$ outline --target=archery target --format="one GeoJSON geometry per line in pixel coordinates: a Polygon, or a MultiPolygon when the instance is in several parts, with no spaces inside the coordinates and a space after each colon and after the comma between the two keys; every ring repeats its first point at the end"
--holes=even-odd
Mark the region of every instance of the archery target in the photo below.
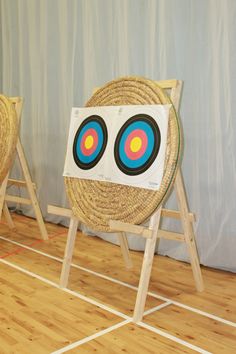
{"type": "Polygon", "coordinates": [[[144,114],[139,114],[128,119],[119,131],[115,142],[114,151],[115,160],[118,167],[121,171],[127,175],[134,176],[145,173],[155,160],[159,151],[161,140],[160,130],[157,123],[151,116],[144,114]]]}
{"type": "Polygon", "coordinates": [[[106,125],[104,121],[100,116],[96,115],[92,115],[83,121],[76,133],[73,144],[73,154],[74,160],[76,164],[80,169],[84,170],[88,170],[92,168],[99,162],[101,158],[104,153],[107,143],[107,130],[106,125]]]}

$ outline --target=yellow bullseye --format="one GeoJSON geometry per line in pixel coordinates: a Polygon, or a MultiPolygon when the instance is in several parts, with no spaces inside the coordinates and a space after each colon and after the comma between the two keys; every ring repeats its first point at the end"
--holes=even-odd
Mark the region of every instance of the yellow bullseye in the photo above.
{"type": "Polygon", "coordinates": [[[94,143],[94,139],[92,135],[88,135],[85,140],[85,147],[86,149],[90,149],[93,145],[94,143]]]}
{"type": "Polygon", "coordinates": [[[137,152],[141,149],[142,143],[142,142],[141,138],[137,137],[135,137],[131,140],[130,145],[130,150],[135,153],[136,152],[137,152]]]}

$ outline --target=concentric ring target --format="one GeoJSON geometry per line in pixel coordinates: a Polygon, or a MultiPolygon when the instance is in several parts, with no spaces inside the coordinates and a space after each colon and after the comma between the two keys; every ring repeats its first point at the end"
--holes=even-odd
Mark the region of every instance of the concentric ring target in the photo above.
{"type": "Polygon", "coordinates": [[[119,131],[115,141],[114,152],[115,161],[120,170],[127,175],[135,176],[143,173],[150,167],[157,157],[160,148],[161,138],[160,130],[157,123],[151,116],[144,114],[137,114],[126,121],[119,131]]]}
{"type": "Polygon", "coordinates": [[[107,143],[107,129],[106,125],[104,121],[101,117],[96,115],[92,115],[84,120],[76,132],[73,144],[73,154],[74,160],[78,167],[84,170],[87,170],[92,168],[98,163],[102,156],[105,150],[107,143]]]}

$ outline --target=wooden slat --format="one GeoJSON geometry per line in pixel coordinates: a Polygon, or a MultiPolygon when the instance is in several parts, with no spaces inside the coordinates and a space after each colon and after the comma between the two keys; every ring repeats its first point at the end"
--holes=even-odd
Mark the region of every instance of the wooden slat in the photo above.
{"type": "MultiPolygon", "coordinates": [[[[181,215],[179,211],[175,210],[166,209],[162,209],[162,217],[166,217],[178,219],[181,219],[181,215]]],[[[188,215],[189,219],[191,222],[195,222],[196,221],[196,217],[194,213],[189,212],[188,215]]]]}
{"type": "Polygon", "coordinates": [[[48,208],[47,209],[48,213],[56,215],[63,216],[71,218],[73,215],[72,210],[70,209],[65,208],[52,205],[48,205],[48,208]]]}
{"type": "Polygon", "coordinates": [[[172,80],[165,80],[155,81],[157,85],[164,89],[169,89],[176,88],[178,84],[178,80],[174,79],[170,79],[172,80]]]}
{"type": "Polygon", "coordinates": [[[118,233],[118,238],[120,243],[121,251],[125,264],[127,269],[131,269],[132,267],[132,261],[130,255],[128,243],[127,238],[125,232],[120,232],[122,233],[118,233]]]}
{"type": "MultiPolygon", "coordinates": [[[[8,179],[8,185],[15,185],[20,187],[24,187],[27,188],[26,181],[13,179],[8,179]]],[[[36,184],[32,182],[32,185],[35,190],[36,188],[36,184]]]]}
{"type": "Polygon", "coordinates": [[[10,229],[14,229],[15,227],[15,226],[10,213],[6,202],[4,202],[3,211],[5,218],[10,229]]]}
{"type": "Polygon", "coordinates": [[[32,204],[31,200],[26,198],[10,195],[5,195],[5,200],[9,202],[19,203],[23,204],[30,205],[32,204]]]}
{"type": "Polygon", "coordinates": [[[161,213],[162,206],[160,206],[158,210],[153,214],[150,220],[149,225],[151,233],[151,238],[148,238],[145,245],[145,249],[144,253],[143,260],[138,289],[135,306],[134,310],[133,321],[136,323],[142,320],[149,284],[152,267],[153,260],[155,252],[156,247],[157,235],[160,221],[161,213]]]}
{"type": "Polygon", "coordinates": [[[149,229],[143,226],[138,225],[134,225],[130,224],[115,220],[110,220],[109,224],[111,231],[120,231],[133,233],[137,235],[142,236],[146,238],[151,238],[152,236],[152,230],[149,229]]]}
{"type": "Polygon", "coordinates": [[[1,220],[4,204],[5,197],[7,185],[7,179],[8,181],[9,172],[3,181],[0,187],[0,220],[1,220]]]}
{"type": "Polygon", "coordinates": [[[192,224],[189,222],[188,215],[189,211],[188,209],[187,198],[184,186],[184,184],[180,168],[177,173],[175,183],[175,187],[177,198],[178,203],[181,215],[181,219],[184,232],[185,241],[188,247],[193,274],[197,291],[204,291],[204,285],[200,265],[196,244],[195,240],[195,236],[192,224]]]}
{"type": "Polygon", "coordinates": [[[173,240],[184,242],[185,242],[185,239],[183,234],[170,231],[164,230],[159,229],[158,232],[158,233],[157,237],[160,238],[168,239],[173,240]]]}
{"type": "Polygon", "coordinates": [[[60,287],[65,288],[63,287],[67,287],[72,258],[73,254],[75,240],[79,223],[78,219],[74,217],[71,217],[67,241],[63,263],[60,279],[60,287]]]}
{"type": "Polygon", "coordinates": [[[17,117],[20,123],[21,118],[23,103],[23,98],[21,97],[9,97],[10,101],[14,104],[17,115],[17,117]]]}
{"type": "Polygon", "coordinates": [[[14,104],[16,104],[21,103],[22,99],[21,97],[10,97],[9,100],[14,104]]]}
{"type": "Polygon", "coordinates": [[[173,104],[177,113],[178,113],[180,104],[181,97],[183,84],[183,81],[179,80],[176,80],[176,87],[171,90],[170,97],[173,104]]]}

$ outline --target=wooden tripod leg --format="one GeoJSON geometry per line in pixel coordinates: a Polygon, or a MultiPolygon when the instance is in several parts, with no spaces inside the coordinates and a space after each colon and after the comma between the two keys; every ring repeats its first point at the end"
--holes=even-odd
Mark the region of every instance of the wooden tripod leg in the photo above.
{"type": "Polygon", "coordinates": [[[60,279],[60,287],[67,287],[68,283],[69,274],[70,270],[72,257],[73,253],[75,240],[78,226],[79,222],[77,218],[73,216],[72,216],[70,220],[70,224],[69,228],[67,241],[64,258],[62,268],[60,279]]]}
{"type": "Polygon", "coordinates": [[[19,139],[18,138],[17,147],[17,151],[22,169],[25,179],[26,184],[30,197],[35,214],[42,237],[44,240],[48,240],[48,235],[42,215],[39,205],[37,197],[35,193],[34,189],[29,170],[24,153],[23,148],[19,139]]]}
{"type": "Polygon", "coordinates": [[[149,228],[153,230],[152,234],[152,238],[147,239],[146,243],[144,256],[138,289],[138,290],[134,312],[133,321],[136,323],[142,320],[148,289],[150,278],[155,250],[157,237],[161,213],[161,206],[156,213],[152,216],[150,220],[150,224],[149,228]]]}
{"type": "Polygon", "coordinates": [[[130,254],[128,244],[127,238],[125,233],[123,232],[119,233],[118,232],[118,236],[120,244],[121,250],[125,264],[126,268],[128,269],[132,268],[132,261],[130,257],[130,254]]]}
{"type": "Polygon", "coordinates": [[[184,185],[180,169],[179,169],[177,173],[175,183],[175,187],[177,195],[177,199],[181,216],[181,219],[184,233],[185,241],[188,247],[190,258],[195,284],[197,291],[204,291],[204,286],[202,276],[199,259],[196,245],[195,241],[195,237],[191,221],[189,217],[189,213],[186,194],[185,192],[184,185]]]}
{"type": "Polygon", "coordinates": [[[6,202],[4,202],[3,211],[4,215],[10,229],[14,229],[15,227],[15,226],[10,213],[6,202]]]}
{"type": "Polygon", "coordinates": [[[6,191],[8,180],[8,175],[10,174],[7,174],[7,175],[3,181],[1,186],[0,189],[0,219],[1,221],[2,213],[4,208],[5,198],[6,191]]]}

